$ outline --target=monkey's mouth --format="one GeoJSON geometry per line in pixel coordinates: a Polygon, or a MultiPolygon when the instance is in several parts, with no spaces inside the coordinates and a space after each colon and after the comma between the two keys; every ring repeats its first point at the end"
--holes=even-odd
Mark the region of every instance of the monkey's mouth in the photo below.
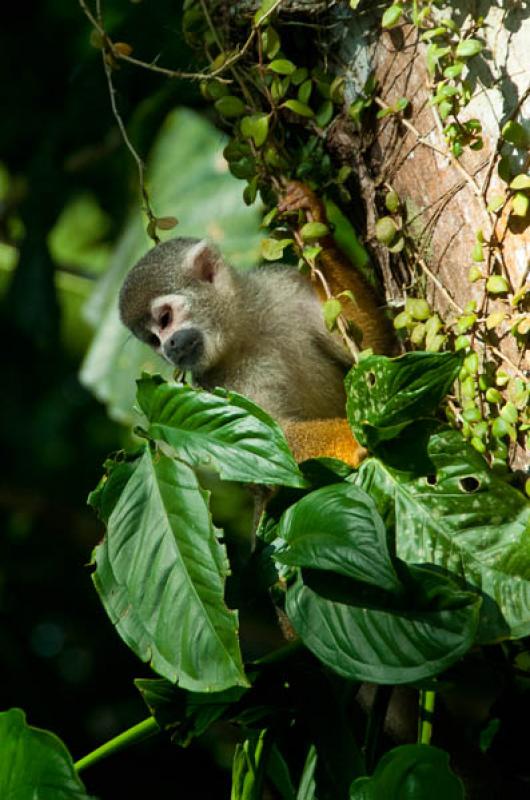
{"type": "Polygon", "coordinates": [[[186,328],[174,333],[164,345],[164,354],[168,360],[180,369],[191,369],[198,364],[204,353],[205,348],[203,335],[199,329],[195,328],[186,328]]]}

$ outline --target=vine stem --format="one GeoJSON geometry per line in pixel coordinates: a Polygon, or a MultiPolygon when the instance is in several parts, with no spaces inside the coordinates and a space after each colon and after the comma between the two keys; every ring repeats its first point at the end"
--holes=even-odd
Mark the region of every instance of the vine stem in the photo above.
{"type": "Polygon", "coordinates": [[[423,744],[430,745],[432,734],[432,718],[434,710],[436,694],[433,690],[420,690],[419,703],[418,744],[423,744]]]}
{"type": "MultiPolygon", "coordinates": [[[[321,284],[327,299],[331,299],[333,295],[322,271],[309,262],[303,255],[303,251],[304,243],[302,238],[298,231],[294,231],[294,237],[304,260],[311,270],[311,274],[317,278],[321,284]]],[[[359,357],[359,349],[355,343],[348,334],[346,322],[343,314],[339,314],[336,321],[337,327],[345,344],[351,355],[354,363],[358,363],[359,357]]]]}
{"type": "Polygon", "coordinates": [[[157,733],[161,730],[154,717],[149,717],[118,735],[97,748],[93,751],[74,763],[74,769],[78,772],[97,763],[108,756],[113,754],[129,746],[145,739],[157,733]]]}

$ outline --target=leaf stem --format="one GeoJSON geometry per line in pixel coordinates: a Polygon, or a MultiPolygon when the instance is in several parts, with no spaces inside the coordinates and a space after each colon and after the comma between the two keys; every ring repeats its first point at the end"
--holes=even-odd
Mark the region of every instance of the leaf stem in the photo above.
{"type": "Polygon", "coordinates": [[[419,700],[418,743],[430,745],[432,732],[432,722],[436,695],[435,691],[429,690],[420,690],[419,700]]]}
{"type": "Polygon", "coordinates": [[[290,657],[290,655],[302,649],[303,645],[301,639],[297,639],[284,645],[251,662],[251,666],[263,666],[268,664],[272,664],[280,662],[290,657]]]}
{"type": "Polygon", "coordinates": [[[111,739],[73,764],[77,772],[95,764],[106,757],[148,737],[160,731],[160,727],[153,716],[148,718],[111,739]]]}

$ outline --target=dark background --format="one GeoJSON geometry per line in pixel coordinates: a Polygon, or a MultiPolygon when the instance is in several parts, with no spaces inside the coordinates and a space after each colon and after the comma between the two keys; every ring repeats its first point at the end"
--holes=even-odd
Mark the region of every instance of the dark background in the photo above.
{"type": "MultiPolygon", "coordinates": [[[[100,52],[90,44],[90,25],[74,0],[52,0],[5,9],[0,34],[1,85],[0,90],[0,230],[1,440],[0,525],[0,709],[23,708],[30,724],[57,732],[76,759],[147,716],[147,710],[131,681],[151,674],[122,644],[104,613],[91,582],[89,564],[92,549],[102,535],[102,527],[86,504],[87,493],[96,486],[105,456],[125,443],[126,432],[108,419],[104,408],[81,386],[76,375],[91,334],[78,312],[104,260],[89,257],[111,247],[132,204],[138,202],[134,166],[121,142],[111,112],[100,52]],[[88,192],[105,214],[105,222],[96,227],[83,259],[54,256],[48,237],[69,202],[88,192]],[[75,291],[64,290],[64,275],[74,282],[75,291]]],[[[215,798],[228,795],[228,773],[217,762],[227,763],[229,747],[212,737],[182,752],[160,735],[88,770],[82,775],[89,792],[100,798],[181,796],[186,785],[193,786],[194,797],[215,798]]],[[[106,23],[115,40],[134,41],[136,57],[150,59],[156,54],[174,68],[194,66],[181,37],[180,3],[158,0],[154,3],[113,0],[105,7],[106,23]]],[[[161,80],[147,71],[120,69],[115,74],[121,111],[139,152],[146,152],[165,114],[176,104],[202,105],[197,88],[188,83],[161,80]]],[[[67,232],[74,253],[77,233],[74,220],[67,232]]]]}

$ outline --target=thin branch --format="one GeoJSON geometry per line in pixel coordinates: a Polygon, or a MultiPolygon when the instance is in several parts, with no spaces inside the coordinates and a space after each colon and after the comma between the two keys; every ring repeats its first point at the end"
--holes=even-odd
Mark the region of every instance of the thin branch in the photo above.
{"type": "MultiPolygon", "coordinates": [[[[398,115],[399,124],[401,124],[415,135],[419,143],[430,149],[446,159],[449,155],[440,148],[437,147],[427,140],[426,136],[419,131],[410,121],[401,115],[398,115]]],[[[381,109],[389,109],[391,108],[380,96],[375,96],[374,101],[381,109]]]]}
{"type": "MultiPolygon", "coordinates": [[[[102,60],[107,81],[112,112],[118,126],[124,142],[137,166],[138,176],[140,191],[144,205],[144,210],[148,218],[150,223],[156,223],[156,217],[152,209],[148,193],[145,184],[145,166],[144,162],[136,150],[129,137],[124,123],[120,113],[117,107],[116,96],[116,90],[112,78],[112,69],[107,57],[107,53],[104,49],[102,52],[102,60]]],[[[148,226],[148,234],[157,245],[161,241],[156,233],[156,229],[155,224],[148,226]]]]}
{"type": "Polygon", "coordinates": [[[451,306],[461,314],[463,313],[463,309],[451,296],[440,280],[437,277],[430,269],[427,265],[424,259],[420,257],[416,257],[417,262],[425,273],[435,285],[451,306]]]}
{"type": "Polygon", "coordinates": [[[108,35],[101,21],[96,18],[91,11],[84,0],[78,0],[79,4],[85,15],[93,27],[99,34],[102,41],[108,49],[114,59],[125,61],[139,67],[173,78],[180,78],[196,80],[208,79],[216,75],[205,73],[183,72],[161,67],[157,65],[142,61],[117,50],[115,45],[108,35]]]}
{"type": "MultiPolygon", "coordinates": [[[[337,326],[345,345],[350,352],[355,364],[359,359],[359,349],[356,344],[351,338],[348,333],[346,321],[342,313],[336,319],[337,326]]],[[[331,299],[333,296],[328,283],[322,271],[317,268],[301,255],[311,270],[311,274],[319,280],[322,286],[327,299],[331,299]]],[[[293,234],[301,253],[303,253],[304,244],[303,240],[298,231],[294,230],[293,234]]]]}
{"type": "MultiPolygon", "coordinates": [[[[102,23],[95,18],[84,0],[78,0],[81,8],[93,26],[99,33],[114,58],[144,69],[175,79],[207,81],[217,78],[220,82],[227,83],[231,82],[221,77],[222,73],[231,68],[246,54],[259,30],[259,26],[253,26],[250,34],[240,49],[227,59],[218,67],[213,70],[201,72],[190,72],[175,70],[144,61],[122,52],[116,48],[115,44],[108,35],[102,23]]],[[[260,25],[279,8],[283,0],[277,0],[261,18],[260,25]]],[[[218,40],[217,31],[212,24],[206,4],[201,0],[201,6],[206,19],[217,40],[218,40]]],[[[220,49],[223,49],[218,41],[220,49]]]]}

